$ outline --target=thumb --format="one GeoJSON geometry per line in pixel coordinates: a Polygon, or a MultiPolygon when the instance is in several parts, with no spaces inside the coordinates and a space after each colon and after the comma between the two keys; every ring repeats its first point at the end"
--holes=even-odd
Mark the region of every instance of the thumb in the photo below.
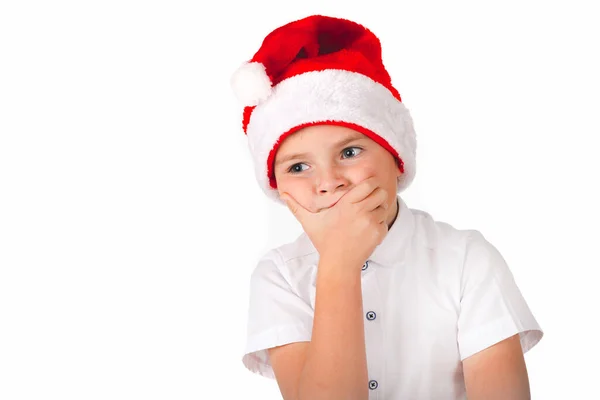
{"type": "Polygon", "coordinates": [[[286,193],[282,193],[280,197],[285,203],[290,211],[294,214],[295,217],[299,219],[302,217],[304,209],[303,208],[300,204],[293,199],[290,195],[286,193]]]}

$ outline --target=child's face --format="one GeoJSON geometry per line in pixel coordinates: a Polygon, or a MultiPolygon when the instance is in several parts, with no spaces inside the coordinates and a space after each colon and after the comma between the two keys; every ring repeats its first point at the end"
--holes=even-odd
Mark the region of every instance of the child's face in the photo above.
{"type": "Polygon", "coordinates": [[[317,125],[304,128],[287,137],[281,144],[276,154],[274,171],[279,193],[286,192],[292,195],[302,206],[313,212],[329,207],[353,187],[368,177],[375,176],[381,187],[388,192],[388,209],[391,215],[388,217],[393,220],[396,210],[397,178],[401,173],[394,158],[388,151],[366,136],[350,128],[330,125],[317,125]],[[293,154],[301,154],[289,159],[293,154]]]}

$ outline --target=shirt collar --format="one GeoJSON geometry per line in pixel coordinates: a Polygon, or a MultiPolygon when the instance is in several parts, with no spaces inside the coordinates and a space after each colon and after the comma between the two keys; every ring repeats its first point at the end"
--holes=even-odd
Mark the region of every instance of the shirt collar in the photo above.
{"type": "MultiPolygon", "coordinates": [[[[401,197],[397,194],[398,210],[398,214],[392,226],[381,244],[377,246],[371,255],[368,259],[382,266],[391,267],[400,264],[404,261],[406,250],[410,243],[414,228],[414,215],[401,197]]],[[[316,252],[316,249],[306,234],[302,233],[300,240],[300,244],[305,250],[301,252],[309,253],[316,252]]]]}
{"type": "Polygon", "coordinates": [[[414,228],[414,216],[401,197],[397,194],[398,210],[398,215],[381,244],[377,246],[368,259],[382,266],[393,266],[403,262],[405,257],[406,249],[409,246],[414,228]]]}

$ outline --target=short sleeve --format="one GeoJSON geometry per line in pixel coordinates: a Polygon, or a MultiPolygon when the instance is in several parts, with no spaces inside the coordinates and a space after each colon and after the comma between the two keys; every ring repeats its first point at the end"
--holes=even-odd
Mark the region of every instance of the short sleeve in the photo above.
{"type": "Polygon", "coordinates": [[[479,231],[471,230],[467,239],[461,282],[461,291],[460,312],[458,320],[458,343],[461,360],[466,358],[501,341],[518,333],[524,354],[541,340],[543,332],[523,297],[505,260],[499,252],[479,231]]]}
{"type": "Polygon", "coordinates": [[[283,261],[279,252],[275,249],[266,254],[259,262],[251,276],[250,285],[246,348],[242,361],[245,367],[253,372],[269,378],[276,379],[266,349],[295,342],[310,341],[311,337],[314,312],[309,302],[306,301],[296,294],[282,270],[283,261]]]}

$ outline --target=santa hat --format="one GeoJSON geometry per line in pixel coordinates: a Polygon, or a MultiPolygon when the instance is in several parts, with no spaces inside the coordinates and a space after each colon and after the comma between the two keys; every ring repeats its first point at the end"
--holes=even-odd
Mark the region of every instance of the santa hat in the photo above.
{"type": "Polygon", "coordinates": [[[314,15],[284,25],[269,33],[252,59],[244,63],[232,76],[231,86],[244,107],[242,127],[247,137],[255,168],[256,179],[264,192],[272,199],[280,202],[273,167],[275,156],[281,142],[292,133],[307,126],[325,124],[349,127],[364,134],[382,146],[394,156],[402,173],[398,178],[398,193],[408,187],[415,177],[416,139],[412,119],[382,62],[381,45],[379,39],[363,25],[345,19],[314,15]]]}

